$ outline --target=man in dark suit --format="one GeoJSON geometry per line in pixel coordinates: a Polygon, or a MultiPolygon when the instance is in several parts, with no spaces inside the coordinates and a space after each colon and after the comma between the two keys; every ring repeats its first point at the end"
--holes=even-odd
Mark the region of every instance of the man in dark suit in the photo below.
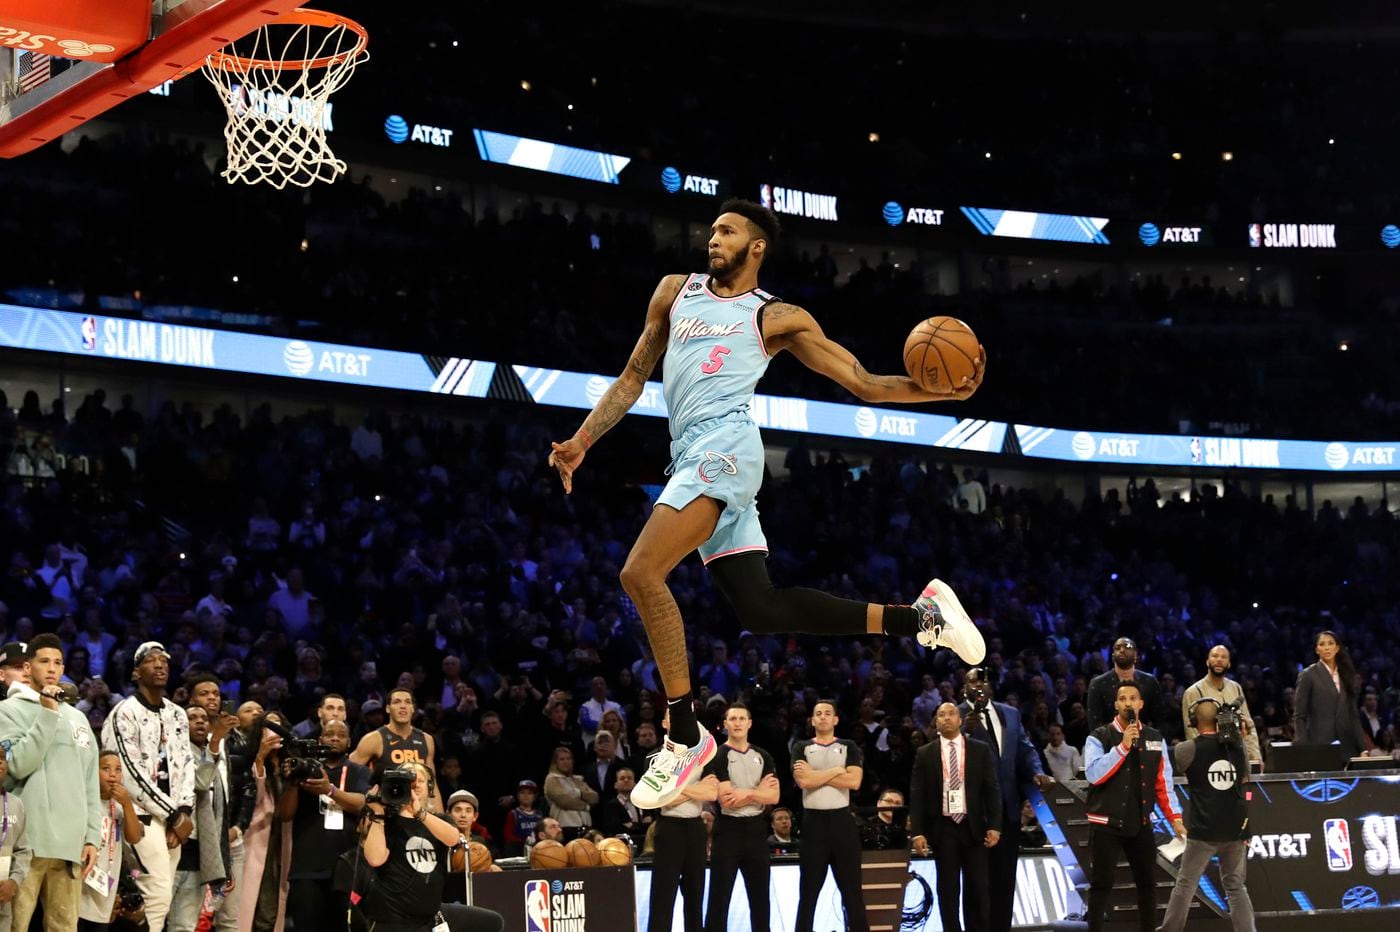
{"type": "Polygon", "coordinates": [[[1112,667],[1090,681],[1087,699],[1088,728],[1091,732],[1107,724],[1114,719],[1117,688],[1120,682],[1129,682],[1137,685],[1143,704],[1141,719],[1143,723],[1167,730],[1175,726],[1174,720],[1170,720],[1160,684],[1153,674],[1136,669],[1138,653],[1134,640],[1121,636],[1113,644],[1111,653],[1112,667]]]}
{"type": "MultiPolygon", "coordinates": [[[[968,673],[964,690],[965,701],[959,708],[964,717],[964,733],[988,745],[997,764],[997,777],[1003,804],[1003,825],[1019,825],[1023,801],[1027,798],[1026,788],[1033,782],[1043,790],[1054,782],[1043,770],[1040,758],[1024,731],[1019,710],[1010,705],[993,701],[992,686],[984,669],[976,668],[968,673]]],[[[994,932],[1007,932],[1011,929],[1019,845],[1019,832],[1007,831],[989,854],[990,929],[994,932]]]]}
{"type": "Polygon", "coordinates": [[[1000,839],[1003,820],[1001,794],[997,779],[996,764],[987,745],[962,735],[962,716],[957,707],[948,701],[937,708],[934,724],[939,737],[919,750],[916,756],[911,782],[912,847],[917,854],[936,854],[939,908],[944,932],[962,932],[959,916],[959,880],[966,895],[965,911],[967,932],[984,932],[989,922],[988,877],[988,852],[1000,839]]]}
{"type": "Polygon", "coordinates": [[[616,779],[616,773],[624,764],[617,755],[618,747],[616,737],[609,732],[600,729],[596,734],[592,747],[585,757],[581,772],[586,784],[599,794],[600,800],[609,798],[616,779]]]}

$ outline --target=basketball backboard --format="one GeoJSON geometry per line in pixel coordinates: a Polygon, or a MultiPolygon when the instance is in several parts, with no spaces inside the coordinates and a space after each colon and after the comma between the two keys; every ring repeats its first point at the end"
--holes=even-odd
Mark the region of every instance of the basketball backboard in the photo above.
{"type": "Polygon", "coordinates": [[[268,22],[298,7],[301,0],[6,0],[0,19],[0,157],[18,156],[62,135],[129,98],[197,69],[209,55],[268,22]]]}

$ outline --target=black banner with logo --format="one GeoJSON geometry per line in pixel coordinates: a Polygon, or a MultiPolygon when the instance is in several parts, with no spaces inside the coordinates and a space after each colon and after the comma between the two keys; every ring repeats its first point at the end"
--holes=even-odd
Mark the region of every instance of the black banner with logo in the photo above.
{"type": "MultiPolygon", "coordinates": [[[[1248,888],[1255,911],[1263,914],[1335,909],[1400,908],[1400,852],[1397,848],[1397,820],[1400,816],[1400,775],[1361,776],[1348,773],[1265,776],[1250,784],[1248,888]]],[[[1213,863],[1202,880],[1202,893],[1223,907],[1224,899],[1218,865],[1213,863]]]]}
{"type": "Polygon", "coordinates": [[[473,875],[473,900],[475,905],[502,914],[505,929],[532,932],[610,932],[637,929],[633,867],[564,868],[553,870],[511,870],[473,875]]]}

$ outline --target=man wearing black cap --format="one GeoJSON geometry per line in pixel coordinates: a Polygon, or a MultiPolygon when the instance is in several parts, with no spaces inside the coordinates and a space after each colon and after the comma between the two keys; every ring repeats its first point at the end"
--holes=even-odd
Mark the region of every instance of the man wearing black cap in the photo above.
{"type": "Polygon", "coordinates": [[[0,649],[0,700],[7,698],[10,686],[15,682],[29,683],[29,673],[30,653],[27,643],[12,641],[4,644],[0,649]]]}
{"type": "Polygon", "coordinates": [[[146,828],[142,840],[133,846],[145,870],[135,880],[145,900],[145,914],[151,932],[163,932],[171,902],[174,878],[182,846],[194,828],[195,765],[190,746],[188,719],[184,710],[163,696],[169,677],[169,656],[160,642],[143,642],[134,654],[136,691],[113,708],[102,728],[102,747],[116,751],[123,762],[124,783],[146,828]]]}

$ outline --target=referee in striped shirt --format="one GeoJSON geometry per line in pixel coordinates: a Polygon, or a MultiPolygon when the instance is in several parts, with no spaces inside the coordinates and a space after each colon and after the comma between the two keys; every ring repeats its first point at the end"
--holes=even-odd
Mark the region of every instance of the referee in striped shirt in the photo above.
{"type": "Polygon", "coordinates": [[[772,756],[767,751],[749,744],[748,735],[752,722],[748,707],[735,702],[726,709],[724,721],[727,740],[719,749],[711,765],[718,780],[720,813],[715,825],[711,854],[709,897],[705,920],[705,932],[723,932],[727,927],[730,904],[737,874],[742,871],[748,899],[752,932],[765,932],[769,927],[770,858],[766,840],[765,807],[778,803],[779,785],[772,756]]]}
{"type": "Polygon", "coordinates": [[[802,790],[804,811],[802,843],[799,851],[800,889],[795,932],[812,932],[817,899],[830,866],[845,908],[847,927],[852,932],[868,932],[861,882],[861,853],[859,833],[850,808],[850,792],[860,787],[863,773],[860,747],[851,740],[835,738],[834,729],[839,721],[833,700],[822,699],[814,705],[811,720],[816,737],[792,744],[793,777],[802,790]]]}

